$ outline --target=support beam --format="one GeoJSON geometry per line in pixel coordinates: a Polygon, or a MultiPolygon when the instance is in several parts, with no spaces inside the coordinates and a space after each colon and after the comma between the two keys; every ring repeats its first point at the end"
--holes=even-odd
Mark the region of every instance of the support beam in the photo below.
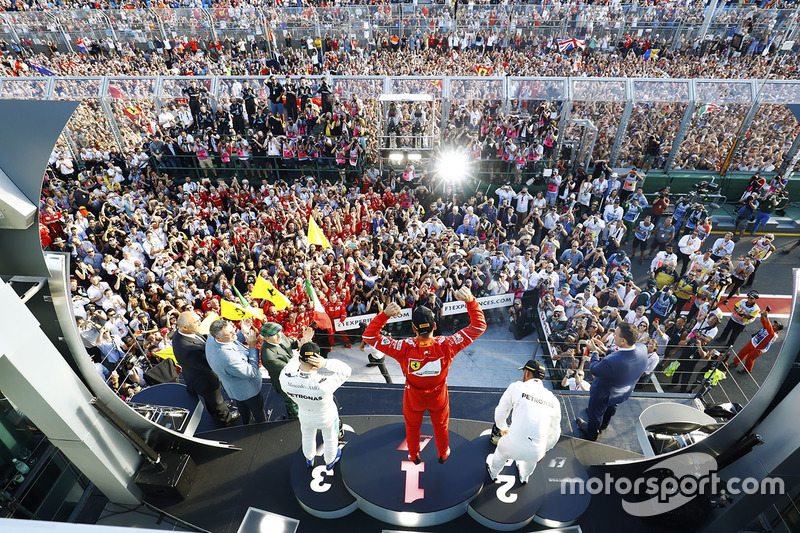
{"type": "Polygon", "coordinates": [[[92,396],[40,328],[39,323],[11,286],[0,280],[0,387],[5,395],[46,435],[51,443],[58,448],[114,503],[139,504],[142,495],[132,480],[141,462],[141,458],[131,443],[90,404],[92,396]],[[52,375],[58,375],[58,387],[52,387],[52,375]]]}
{"type": "Polygon", "coordinates": [[[671,149],[664,167],[664,172],[671,172],[676,158],[690,126],[693,115],[696,108],[696,95],[694,81],[689,82],[689,100],[677,132],[672,145],[671,149]]]}

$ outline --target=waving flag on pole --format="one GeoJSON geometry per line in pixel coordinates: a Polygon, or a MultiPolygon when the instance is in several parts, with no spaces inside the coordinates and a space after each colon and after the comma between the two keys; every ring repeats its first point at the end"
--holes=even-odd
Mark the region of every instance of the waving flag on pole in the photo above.
{"type": "Polygon", "coordinates": [[[257,276],[254,287],[251,293],[251,298],[268,300],[269,302],[273,303],[278,311],[290,306],[290,301],[271,284],[271,283],[260,276],[257,276]]]}
{"type": "Polygon", "coordinates": [[[55,76],[57,73],[38,63],[32,62],[30,64],[31,69],[43,75],[48,76],[55,76]]]}
{"type": "Polygon", "coordinates": [[[208,335],[209,333],[210,326],[212,323],[220,318],[216,313],[212,311],[201,323],[197,328],[196,333],[203,335],[208,335]]]}
{"type": "Polygon", "coordinates": [[[263,321],[263,313],[260,309],[246,308],[240,306],[229,302],[225,300],[221,300],[221,317],[236,321],[246,318],[256,318],[263,321]]]}
{"type": "Polygon", "coordinates": [[[176,360],[172,346],[169,346],[165,348],[153,353],[157,356],[162,359],[170,359],[177,364],[177,360],[176,360]]]}
{"type": "Polygon", "coordinates": [[[320,328],[333,332],[334,330],[331,319],[329,317],[317,296],[315,291],[310,281],[306,279],[304,284],[306,293],[313,304],[313,319],[320,328]]]}
{"type": "Polygon", "coordinates": [[[585,49],[586,45],[584,40],[574,38],[569,39],[559,39],[558,41],[559,51],[563,53],[571,49],[576,48],[585,49]]]}
{"type": "Polygon", "coordinates": [[[474,65],[473,69],[477,75],[482,76],[491,76],[493,72],[493,68],[490,66],[474,65]]]}
{"type": "Polygon", "coordinates": [[[716,112],[721,111],[719,107],[713,104],[707,104],[703,106],[702,106],[699,111],[699,116],[701,117],[707,113],[712,112],[716,112]]]}
{"type": "Polygon", "coordinates": [[[314,244],[322,246],[324,248],[332,248],[332,247],[328,240],[316,223],[312,215],[309,215],[309,220],[307,240],[309,244],[314,244]]]}
{"type": "Polygon", "coordinates": [[[87,52],[87,47],[82,37],[81,37],[76,40],[76,44],[79,49],[83,52],[87,52]]]}

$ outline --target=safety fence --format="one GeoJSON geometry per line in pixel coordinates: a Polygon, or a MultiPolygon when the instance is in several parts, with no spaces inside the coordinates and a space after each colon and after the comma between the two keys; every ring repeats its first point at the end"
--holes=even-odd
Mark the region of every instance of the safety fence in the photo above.
{"type": "MultiPolygon", "coordinates": [[[[800,146],[800,125],[791,108],[800,103],[800,81],[666,79],[476,77],[366,77],[328,76],[335,99],[344,103],[356,96],[364,102],[364,122],[373,139],[385,133],[386,125],[382,96],[424,91],[432,96],[440,119],[439,131],[448,132],[465,112],[495,108],[491,131],[521,128],[531,121],[538,121],[544,105],[558,131],[553,136],[555,157],[562,156],[562,148],[579,153],[579,160],[608,160],[614,166],[640,166],[646,161],[652,169],[692,171],[744,171],[781,172],[794,165],[800,146]],[[588,125],[597,130],[594,142],[586,142],[588,125]]],[[[87,148],[131,154],[141,152],[143,141],[167,128],[159,119],[165,108],[186,106],[186,91],[193,82],[205,89],[204,96],[212,110],[226,106],[246,82],[252,86],[261,106],[266,99],[268,77],[138,77],[73,78],[53,77],[0,79],[0,99],[49,99],[80,100],[80,105],[59,141],[59,147],[78,156],[87,148]]],[[[310,76],[304,81],[316,92],[323,78],[310,76]]],[[[449,142],[448,133],[440,137],[439,147],[449,142]]],[[[389,149],[372,141],[368,146],[389,149]]],[[[250,128],[250,117],[245,117],[244,125],[250,128]]],[[[457,141],[467,148],[468,140],[457,141]]]]}

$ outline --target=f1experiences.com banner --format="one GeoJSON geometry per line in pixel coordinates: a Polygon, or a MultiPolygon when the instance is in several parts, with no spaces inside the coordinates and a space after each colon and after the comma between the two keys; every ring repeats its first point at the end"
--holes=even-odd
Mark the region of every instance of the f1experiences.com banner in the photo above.
{"type": "MultiPolygon", "coordinates": [[[[334,326],[337,332],[358,329],[360,326],[368,324],[378,314],[371,314],[348,317],[343,320],[339,319],[334,320],[334,326]]],[[[499,295],[476,298],[483,310],[495,308],[508,307],[512,305],[515,297],[513,293],[509,293],[499,295]]],[[[466,304],[460,301],[444,302],[442,314],[444,316],[467,313],[466,304]]],[[[401,314],[388,320],[388,323],[393,323],[411,320],[412,311],[409,307],[402,310],[401,314]]]]}

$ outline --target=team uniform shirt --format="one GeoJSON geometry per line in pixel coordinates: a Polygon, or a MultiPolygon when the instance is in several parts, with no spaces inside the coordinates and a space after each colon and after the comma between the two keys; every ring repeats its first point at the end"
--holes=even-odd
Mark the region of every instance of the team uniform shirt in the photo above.
{"type": "Polygon", "coordinates": [[[754,321],[761,311],[757,303],[754,303],[752,306],[748,305],[746,300],[741,300],[735,304],[733,313],[731,315],[731,319],[738,324],[747,325],[754,321]]]}
{"type": "Polygon", "coordinates": [[[696,279],[703,282],[706,278],[709,272],[714,265],[714,260],[709,257],[708,259],[704,259],[704,253],[697,253],[690,256],[691,263],[690,261],[689,271],[692,271],[696,273],[696,279]]]}
{"type": "Polygon", "coordinates": [[[749,253],[754,256],[756,261],[761,261],[765,259],[771,255],[771,242],[767,239],[762,237],[754,244],[749,253]]]}
{"type": "Polygon", "coordinates": [[[473,300],[466,304],[471,320],[470,325],[451,336],[440,336],[429,339],[418,339],[412,338],[397,340],[381,335],[380,330],[389,319],[381,312],[365,329],[363,337],[366,342],[385,354],[397,360],[406,379],[406,390],[425,392],[433,391],[445,385],[449,367],[456,354],[468,346],[487,329],[485,319],[477,301],[473,300]]]}
{"type": "Polygon", "coordinates": [[[774,341],[778,337],[778,332],[774,330],[773,324],[767,319],[761,316],[761,321],[763,328],[753,335],[750,342],[753,348],[757,350],[762,354],[768,351],[774,341]]]}
{"type": "Polygon", "coordinates": [[[676,282],[674,288],[674,294],[678,299],[685,300],[689,300],[694,294],[697,290],[697,282],[695,281],[690,282],[687,278],[682,278],[676,282]]]}
{"type": "Polygon", "coordinates": [[[651,262],[650,271],[652,272],[663,266],[668,263],[675,265],[677,264],[677,255],[674,253],[669,253],[666,251],[659,251],[655,256],[651,262]]]}
{"type": "Polygon", "coordinates": [[[648,225],[642,220],[638,225],[634,233],[635,238],[643,242],[648,240],[654,229],[652,222],[648,225]]]}
{"type": "Polygon", "coordinates": [[[712,290],[708,285],[704,285],[697,290],[696,297],[694,301],[694,305],[699,309],[707,302],[719,296],[720,290],[712,290]]]}
{"type": "Polygon", "coordinates": [[[471,324],[453,335],[422,339],[412,338],[397,340],[384,336],[380,332],[389,319],[384,312],[379,313],[366,328],[362,337],[365,342],[385,354],[397,360],[406,379],[403,401],[403,410],[406,423],[406,433],[409,455],[419,453],[420,428],[424,411],[430,411],[438,451],[441,457],[449,447],[448,421],[449,415],[449,399],[446,380],[450,366],[456,354],[468,346],[486,330],[486,321],[479,303],[474,299],[466,304],[471,324]]]}

